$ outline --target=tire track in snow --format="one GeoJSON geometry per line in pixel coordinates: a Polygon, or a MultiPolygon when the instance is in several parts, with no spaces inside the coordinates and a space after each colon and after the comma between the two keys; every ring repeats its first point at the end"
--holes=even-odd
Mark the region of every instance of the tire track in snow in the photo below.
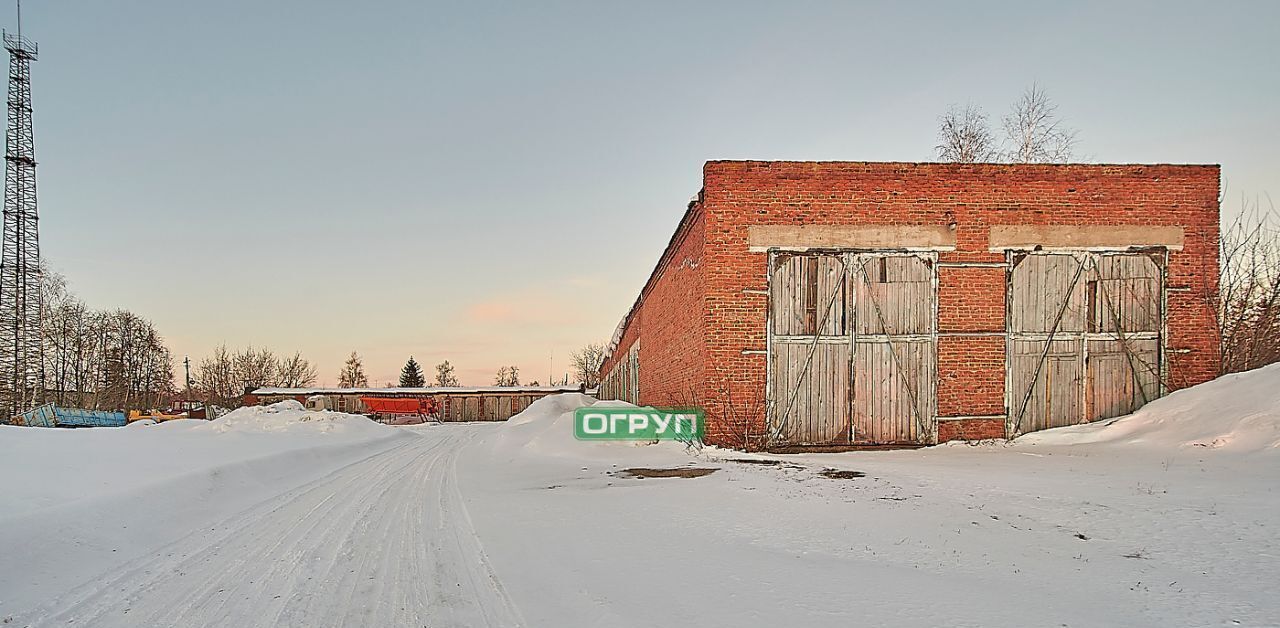
{"type": "Polygon", "coordinates": [[[45,607],[16,618],[16,625],[56,625],[127,626],[150,625],[264,626],[523,626],[523,619],[493,571],[472,524],[455,477],[458,452],[479,432],[476,426],[442,426],[420,430],[417,438],[352,464],[191,534],[138,560],[94,579],[45,607]]]}

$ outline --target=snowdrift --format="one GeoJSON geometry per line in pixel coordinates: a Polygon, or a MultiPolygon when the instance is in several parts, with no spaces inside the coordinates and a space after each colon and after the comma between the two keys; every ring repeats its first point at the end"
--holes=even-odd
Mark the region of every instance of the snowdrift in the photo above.
{"type": "Polygon", "coordinates": [[[1229,375],[1204,384],[1175,392],[1145,406],[1133,414],[1092,424],[1059,428],[1031,434],[1018,438],[1014,445],[1077,445],[1086,444],[1140,446],[1159,448],[1201,448],[1242,453],[1257,452],[1280,452],[1280,363],[1247,372],[1229,375]]]}
{"type": "Polygon", "coordinates": [[[359,416],[304,411],[294,401],[266,408],[244,408],[212,422],[187,419],[148,425],[77,430],[0,426],[0,472],[7,484],[0,492],[0,537],[11,541],[0,547],[5,569],[0,570],[3,616],[10,614],[14,601],[47,599],[48,593],[91,581],[96,575],[142,558],[199,530],[211,529],[230,514],[240,512],[391,449],[416,437],[406,430],[382,426],[359,416]]]}
{"type": "Polygon", "coordinates": [[[601,401],[581,393],[563,393],[544,397],[535,401],[527,408],[504,423],[495,444],[495,451],[509,456],[534,455],[561,457],[605,459],[667,457],[687,461],[691,453],[684,443],[672,441],[616,441],[598,440],[586,441],[575,439],[573,425],[575,410],[582,407],[635,408],[633,404],[620,401],[601,401]]]}
{"type": "Polygon", "coordinates": [[[208,475],[253,463],[260,473],[266,467],[279,474],[272,460],[288,460],[283,466],[296,465],[299,455],[337,460],[381,442],[410,436],[401,429],[384,426],[359,415],[308,411],[295,401],[286,401],[269,406],[240,408],[214,421],[184,419],[161,422],[138,421],[125,427],[72,430],[0,426],[0,457],[8,488],[0,493],[0,519],[76,501],[123,497],[127,493],[158,490],[159,485],[205,482],[208,475]]]}
{"type": "Polygon", "coordinates": [[[203,425],[205,429],[216,432],[272,432],[304,430],[322,432],[364,433],[375,434],[395,430],[391,427],[374,422],[363,416],[325,410],[321,411],[306,410],[297,400],[287,400],[265,406],[248,406],[237,409],[203,425]]]}

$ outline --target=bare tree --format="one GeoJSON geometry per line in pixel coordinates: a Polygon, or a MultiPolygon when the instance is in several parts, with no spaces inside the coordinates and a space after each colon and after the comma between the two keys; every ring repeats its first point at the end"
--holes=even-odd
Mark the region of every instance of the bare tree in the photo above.
{"type": "Polygon", "coordinates": [[[126,310],[108,312],[92,311],[69,291],[64,277],[45,267],[42,290],[45,313],[42,333],[44,364],[43,400],[66,406],[119,410],[160,408],[173,391],[171,354],[152,323],[126,310]]]}
{"type": "Polygon", "coordinates": [[[519,385],[518,367],[514,366],[504,366],[499,368],[495,376],[495,385],[507,387],[519,385]]]}
{"type": "Polygon", "coordinates": [[[266,386],[276,386],[278,379],[278,363],[275,355],[269,350],[264,348],[257,351],[251,346],[234,355],[235,370],[244,389],[255,388],[266,386]]]}
{"type": "Polygon", "coordinates": [[[996,141],[989,125],[987,115],[979,108],[972,104],[967,104],[962,108],[954,104],[940,119],[938,137],[939,143],[936,147],[938,160],[946,162],[970,163],[995,161],[998,156],[996,141]]]}
{"type": "Polygon", "coordinates": [[[76,375],[77,357],[83,357],[76,350],[75,345],[87,314],[86,307],[68,292],[65,278],[42,263],[42,278],[41,287],[44,312],[42,335],[44,345],[46,401],[51,401],[59,405],[66,405],[73,394],[79,403],[77,384],[74,380],[76,375]]]}
{"type": "Polygon", "coordinates": [[[1264,210],[1257,201],[1251,203],[1245,200],[1239,215],[1223,229],[1220,239],[1220,283],[1216,301],[1222,358],[1221,373],[1228,373],[1249,370],[1280,361],[1280,222],[1273,204],[1264,210]]]}
{"type": "Polygon", "coordinates": [[[292,356],[280,358],[276,368],[276,385],[285,388],[299,388],[313,386],[317,378],[317,371],[315,366],[301,356],[300,352],[295,352],[292,356]]]}
{"type": "Polygon", "coordinates": [[[269,387],[297,388],[314,385],[317,376],[315,367],[298,352],[290,356],[277,358],[270,350],[250,347],[232,352],[224,344],[218,346],[210,356],[201,360],[195,368],[194,380],[203,398],[209,403],[225,407],[237,407],[241,405],[246,388],[269,387]]]}
{"type": "Polygon", "coordinates": [[[454,368],[447,359],[436,366],[437,374],[435,380],[435,386],[442,387],[456,387],[460,385],[459,381],[455,375],[454,368]]]}
{"type": "Polygon", "coordinates": [[[339,375],[339,380],[338,387],[345,388],[363,387],[368,386],[368,379],[364,372],[362,361],[357,352],[353,351],[350,355],[339,375]]]}
{"type": "Polygon", "coordinates": [[[226,407],[238,407],[241,403],[243,387],[237,371],[234,357],[224,344],[217,347],[211,356],[202,359],[196,368],[195,379],[203,397],[209,403],[226,407]]]}
{"type": "Polygon", "coordinates": [[[573,375],[577,381],[589,388],[596,388],[599,383],[599,370],[605,354],[605,348],[603,344],[597,343],[590,343],[571,354],[570,365],[573,375]]]}
{"type": "Polygon", "coordinates": [[[1010,114],[1002,119],[1007,141],[1010,146],[1006,156],[1007,160],[1014,163],[1063,163],[1071,160],[1076,140],[1077,131],[1062,124],[1057,115],[1057,106],[1049,98],[1046,92],[1037,85],[1033,83],[1014,105],[1010,114]]]}

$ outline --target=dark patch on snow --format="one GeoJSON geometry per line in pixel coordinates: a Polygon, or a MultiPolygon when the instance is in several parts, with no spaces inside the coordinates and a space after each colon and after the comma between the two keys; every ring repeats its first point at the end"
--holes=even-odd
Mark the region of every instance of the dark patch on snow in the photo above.
{"type": "Polygon", "coordinates": [[[865,477],[865,473],[860,471],[835,469],[833,468],[828,468],[821,471],[818,475],[831,479],[852,479],[865,477]]]}
{"type": "Polygon", "coordinates": [[[686,467],[684,468],[628,468],[619,472],[620,476],[642,479],[647,478],[694,478],[706,476],[719,470],[718,468],[700,467],[686,467]]]}

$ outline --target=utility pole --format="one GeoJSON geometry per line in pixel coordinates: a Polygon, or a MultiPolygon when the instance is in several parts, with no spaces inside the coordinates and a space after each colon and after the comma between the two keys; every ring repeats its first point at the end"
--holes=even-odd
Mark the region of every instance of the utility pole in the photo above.
{"type": "Polygon", "coordinates": [[[184,356],[184,361],[183,361],[185,372],[186,394],[187,399],[190,400],[192,389],[192,385],[190,371],[190,361],[189,356],[184,356]]]}

